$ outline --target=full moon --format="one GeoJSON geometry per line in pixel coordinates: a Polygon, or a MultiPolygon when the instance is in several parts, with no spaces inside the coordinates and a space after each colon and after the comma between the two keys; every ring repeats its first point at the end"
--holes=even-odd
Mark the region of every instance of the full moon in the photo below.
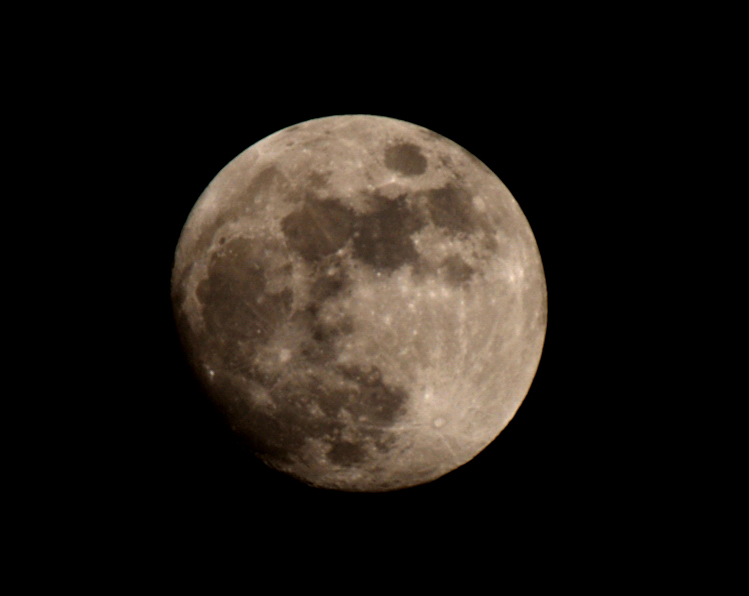
{"type": "Polygon", "coordinates": [[[456,143],[421,126],[381,116],[352,115],[318,118],[277,131],[244,151],[219,172],[194,205],[178,242],[172,274],[172,300],[178,332],[194,373],[239,439],[271,467],[315,487],[360,492],[390,491],[430,482],[470,461],[501,433],[526,397],[539,364],[546,331],[547,293],[541,257],[528,221],[508,189],[486,165],[456,143]]]}

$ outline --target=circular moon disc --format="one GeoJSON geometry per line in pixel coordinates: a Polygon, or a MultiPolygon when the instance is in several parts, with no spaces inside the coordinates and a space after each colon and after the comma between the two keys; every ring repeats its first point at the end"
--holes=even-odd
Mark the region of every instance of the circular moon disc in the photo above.
{"type": "Polygon", "coordinates": [[[322,118],[291,126],[256,143],[229,163],[208,186],[192,210],[178,243],[172,277],[172,297],[178,329],[193,369],[238,436],[270,466],[314,486],[351,491],[388,491],[430,482],[469,461],[498,436],[524,400],[538,366],[546,330],[547,296],[541,258],[530,226],[508,189],[485,165],[457,144],[425,128],[390,118],[360,115],[322,118]]]}

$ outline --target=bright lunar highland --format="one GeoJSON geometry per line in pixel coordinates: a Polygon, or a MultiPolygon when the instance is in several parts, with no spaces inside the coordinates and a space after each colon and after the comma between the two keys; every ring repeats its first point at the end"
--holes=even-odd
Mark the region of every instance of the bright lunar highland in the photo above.
{"type": "Polygon", "coordinates": [[[256,143],[229,163],[208,186],[191,211],[178,242],[172,276],[172,297],[177,327],[188,358],[203,387],[242,442],[268,465],[313,486],[349,491],[388,491],[430,482],[468,462],[496,438],[517,411],[537,371],[546,331],[547,293],[540,253],[528,222],[511,193],[490,169],[462,147],[434,132],[407,122],[378,116],[356,115],[320,118],[286,128],[256,143]]]}

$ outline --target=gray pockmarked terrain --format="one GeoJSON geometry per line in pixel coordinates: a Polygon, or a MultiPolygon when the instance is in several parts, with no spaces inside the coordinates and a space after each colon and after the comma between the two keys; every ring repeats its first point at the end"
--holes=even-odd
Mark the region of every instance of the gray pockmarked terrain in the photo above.
{"type": "Polygon", "coordinates": [[[496,175],[463,148],[436,133],[402,121],[372,116],[337,116],[308,121],[277,132],[244,151],[217,175],[194,206],[178,242],[172,280],[172,298],[180,336],[195,373],[236,432],[265,463],[314,486],[353,491],[385,491],[429,482],[467,462],[493,441],[514,415],[528,391],[539,363],[546,329],[547,299],[542,263],[532,231],[517,202],[496,175]]]}

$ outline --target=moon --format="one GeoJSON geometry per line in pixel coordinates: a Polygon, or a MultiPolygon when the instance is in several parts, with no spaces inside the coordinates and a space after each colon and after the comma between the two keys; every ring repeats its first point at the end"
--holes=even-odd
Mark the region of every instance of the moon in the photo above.
{"type": "Polygon", "coordinates": [[[510,191],[487,166],[459,145],[428,129],[395,119],[367,114],[318,118],[283,129],[252,145],[223,168],[200,196],[184,226],[176,249],[171,285],[175,321],[185,352],[199,381],[241,442],[269,466],[315,487],[358,492],[390,491],[431,482],[470,461],[501,433],[525,399],[538,367],[546,333],[547,291],[541,258],[531,227],[510,191]]]}

